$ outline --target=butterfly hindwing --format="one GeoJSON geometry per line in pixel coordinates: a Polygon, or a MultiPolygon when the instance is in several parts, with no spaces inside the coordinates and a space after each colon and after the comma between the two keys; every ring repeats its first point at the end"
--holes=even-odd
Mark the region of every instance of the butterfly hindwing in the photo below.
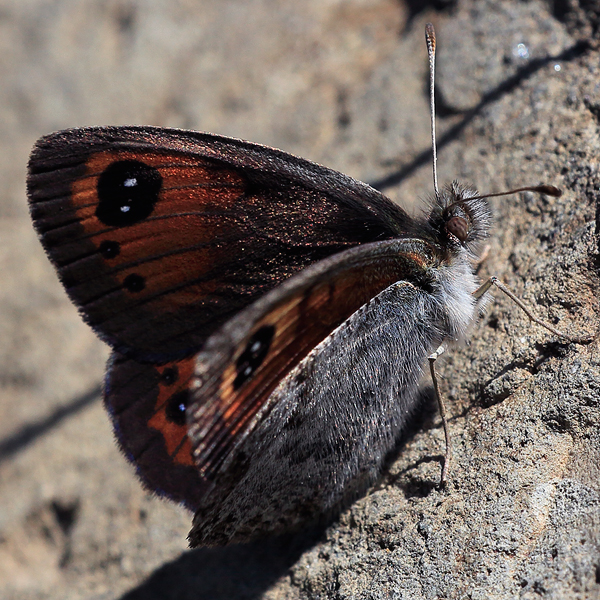
{"type": "Polygon", "coordinates": [[[431,255],[423,241],[404,239],[364,245],[330,257],[301,272],[235,317],[209,339],[198,357],[196,386],[188,412],[189,434],[193,441],[195,460],[202,474],[210,478],[224,468],[233,448],[250,432],[259,412],[263,415],[271,394],[280,383],[311,351],[356,311],[393,283],[407,279],[417,285],[426,278],[427,262],[424,257],[431,255]]]}
{"type": "Polygon", "coordinates": [[[257,532],[283,531],[317,515],[330,513],[335,507],[364,490],[373,481],[414,404],[423,361],[437,340],[437,328],[424,325],[442,318],[437,305],[428,301],[428,270],[436,259],[425,242],[407,239],[368,244],[337,254],[300,272],[235,317],[209,339],[198,357],[188,416],[189,431],[199,472],[209,481],[219,482],[202,497],[190,536],[191,545],[213,545],[247,541],[257,532]]]}
{"type": "Polygon", "coordinates": [[[185,412],[190,396],[190,387],[195,363],[194,356],[161,365],[144,364],[114,352],[109,361],[105,385],[105,405],[111,417],[118,443],[128,460],[135,465],[138,476],[149,490],[185,505],[193,510],[198,506],[207,488],[207,482],[200,475],[193,460],[191,442],[187,435],[185,412]]]}

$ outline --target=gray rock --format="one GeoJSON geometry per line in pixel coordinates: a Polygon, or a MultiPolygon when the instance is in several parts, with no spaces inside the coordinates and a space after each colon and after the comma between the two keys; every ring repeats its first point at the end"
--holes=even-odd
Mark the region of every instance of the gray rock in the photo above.
{"type": "Polygon", "coordinates": [[[438,31],[440,179],[471,181],[484,193],[545,181],[565,190],[560,199],[524,194],[494,199],[496,225],[481,276],[497,275],[542,317],[569,332],[597,332],[597,220],[600,183],[598,164],[600,99],[597,10],[566,1],[552,15],[546,2],[464,0],[452,11],[418,13],[407,25],[409,9],[394,0],[287,3],[274,0],[174,2],[119,0],[103,3],[29,0],[0,6],[2,88],[0,92],[2,286],[0,290],[0,595],[4,598],[178,598],[353,599],[514,598],[591,599],[600,596],[600,360],[597,345],[565,344],[538,327],[499,291],[465,347],[451,350],[438,366],[451,420],[454,461],[447,489],[437,489],[443,435],[434,405],[427,401],[379,484],[327,527],[242,546],[212,550],[185,551],[190,514],[145,494],[114,445],[107,418],[96,398],[106,352],[67,300],[28,223],[24,187],[27,152],[37,137],[54,129],[83,125],[135,123],[191,127],[274,145],[383,186],[391,196],[407,205],[431,192],[424,22],[432,19],[438,31]]]}

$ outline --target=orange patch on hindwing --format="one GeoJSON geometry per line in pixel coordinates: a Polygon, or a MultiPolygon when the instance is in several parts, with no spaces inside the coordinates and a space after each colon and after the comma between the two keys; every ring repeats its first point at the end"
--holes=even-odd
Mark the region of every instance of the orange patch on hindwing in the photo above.
{"type": "Polygon", "coordinates": [[[185,410],[189,397],[189,385],[193,374],[195,361],[193,356],[183,360],[167,364],[158,368],[160,375],[159,389],[153,416],[148,422],[149,427],[160,432],[165,442],[166,451],[175,463],[193,467],[192,447],[187,435],[187,427],[185,419],[185,410]]]}

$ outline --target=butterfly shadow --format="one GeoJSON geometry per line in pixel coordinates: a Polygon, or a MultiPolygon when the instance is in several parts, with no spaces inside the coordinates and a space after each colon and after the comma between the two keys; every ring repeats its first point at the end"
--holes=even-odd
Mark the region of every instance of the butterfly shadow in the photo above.
{"type": "Polygon", "coordinates": [[[296,533],[263,539],[250,543],[218,548],[205,548],[193,550],[183,554],[178,558],[156,569],[142,584],[126,593],[120,600],[196,600],[200,598],[209,598],[213,600],[250,600],[262,597],[265,591],[289,571],[305,551],[311,547],[322,537],[324,526],[316,526],[296,533]]]}

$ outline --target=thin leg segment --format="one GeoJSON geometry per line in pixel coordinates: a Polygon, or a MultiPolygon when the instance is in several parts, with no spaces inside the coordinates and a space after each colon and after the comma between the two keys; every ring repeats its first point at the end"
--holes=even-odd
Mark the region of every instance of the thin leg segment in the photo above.
{"type": "Polygon", "coordinates": [[[550,324],[536,317],[526,305],[504,284],[499,281],[496,277],[492,276],[481,285],[473,294],[476,299],[480,299],[490,288],[493,285],[499,289],[518,305],[532,321],[554,334],[571,342],[578,343],[588,343],[594,340],[594,336],[571,336],[557,329],[550,324]]]}
{"type": "Polygon", "coordinates": [[[440,345],[438,349],[428,357],[430,367],[430,371],[434,389],[435,396],[437,401],[445,435],[445,441],[446,445],[444,457],[444,462],[441,475],[440,485],[444,485],[446,482],[450,463],[452,456],[452,449],[445,407],[439,388],[438,381],[434,366],[436,360],[445,350],[444,346],[440,345]]]}

